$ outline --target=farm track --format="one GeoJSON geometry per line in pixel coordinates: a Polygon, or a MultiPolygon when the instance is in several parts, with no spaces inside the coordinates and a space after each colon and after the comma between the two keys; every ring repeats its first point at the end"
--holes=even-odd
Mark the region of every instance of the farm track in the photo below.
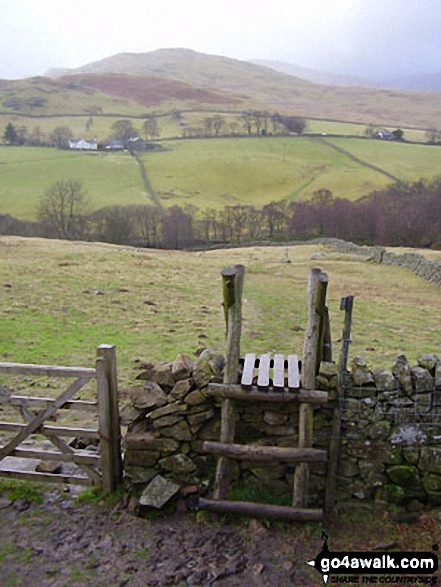
{"type": "Polygon", "coordinates": [[[402,183],[400,179],[389,172],[377,166],[371,164],[357,157],[350,152],[326,140],[321,137],[317,137],[311,140],[317,140],[338,152],[343,154],[356,163],[383,175],[391,179],[395,182],[402,183]]]}

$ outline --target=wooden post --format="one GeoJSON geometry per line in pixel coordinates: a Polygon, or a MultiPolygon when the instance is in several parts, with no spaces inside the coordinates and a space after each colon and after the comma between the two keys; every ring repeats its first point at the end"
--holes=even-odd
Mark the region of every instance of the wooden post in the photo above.
{"type": "MultiPolygon", "coordinates": [[[[236,384],[238,377],[242,315],[242,296],[245,268],[242,264],[222,270],[223,290],[223,302],[226,325],[226,358],[224,372],[224,384],[236,384]]],[[[222,400],[220,443],[233,443],[235,434],[234,402],[230,399],[222,400]]],[[[222,500],[226,495],[230,474],[230,467],[231,461],[226,457],[221,456],[218,461],[213,491],[213,498],[222,500]]]]}
{"type": "Polygon", "coordinates": [[[121,439],[119,417],[118,394],[116,359],[116,348],[112,345],[101,345],[97,350],[96,370],[97,374],[97,387],[99,410],[99,429],[101,464],[103,480],[103,490],[107,493],[114,492],[121,482],[122,476],[121,439]]]}
{"type": "Polygon", "coordinates": [[[342,402],[344,395],[350,339],[352,318],[353,300],[353,296],[348,296],[341,299],[341,304],[340,309],[345,311],[345,315],[338,371],[337,386],[337,395],[333,415],[333,419],[331,437],[329,448],[329,457],[327,471],[325,501],[325,511],[326,515],[330,514],[335,503],[336,497],[337,474],[340,456],[341,428],[341,420],[342,402]]]}
{"type": "MultiPolygon", "coordinates": [[[[315,379],[319,354],[318,351],[320,343],[320,325],[325,305],[328,276],[317,269],[311,269],[308,286],[308,314],[303,356],[302,379],[302,389],[311,390],[315,388],[315,379]]],[[[307,502],[309,483],[309,468],[307,463],[301,463],[296,467],[293,486],[293,507],[305,507],[307,502]]],[[[312,446],[313,424],[313,409],[311,405],[302,403],[299,409],[299,448],[308,448],[312,446]]]]}

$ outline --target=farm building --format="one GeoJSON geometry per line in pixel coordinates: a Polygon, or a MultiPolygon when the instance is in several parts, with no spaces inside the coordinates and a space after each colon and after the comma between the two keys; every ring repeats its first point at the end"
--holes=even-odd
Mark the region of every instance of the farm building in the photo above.
{"type": "Polygon", "coordinates": [[[97,150],[97,143],[95,139],[92,141],[88,141],[82,138],[81,139],[77,139],[69,140],[69,149],[84,150],[97,150]]]}

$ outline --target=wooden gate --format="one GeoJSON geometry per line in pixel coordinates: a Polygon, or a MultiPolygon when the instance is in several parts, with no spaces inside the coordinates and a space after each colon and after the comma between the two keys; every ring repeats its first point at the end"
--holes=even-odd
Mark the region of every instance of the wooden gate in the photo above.
{"type": "Polygon", "coordinates": [[[116,354],[115,347],[111,345],[102,345],[98,348],[95,368],[84,368],[8,363],[0,363],[0,406],[10,406],[20,413],[22,421],[0,421],[0,431],[17,433],[0,447],[0,463],[7,457],[15,457],[72,463],[76,466],[78,473],[68,475],[10,469],[3,463],[0,469],[0,476],[36,481],[101,486],[105,493],[113,492],[121,482],[122,472],[116,362],[116,354]],[[36,377],[67,378],[74,379],[63,392],[56,398],[14,394],[1,383],[1,375],[22,375],[36,377]],[[48,420],[53,419],[58,410],[66,409],[98,413],[98,424],[95,428],[58,426],[49,424],[48,420]],[[30,448],[23,444],[26,439],[35,434],[44,435],[57,450],[47,450],[30,448]],[[76,438],[98,440],[99,450],[94,454],[90,452],[72,447],[69,442],[76,438]],[[96,380],[96,398],[93,402],[75,399],[76,394],[91,380],[96,380]]]}

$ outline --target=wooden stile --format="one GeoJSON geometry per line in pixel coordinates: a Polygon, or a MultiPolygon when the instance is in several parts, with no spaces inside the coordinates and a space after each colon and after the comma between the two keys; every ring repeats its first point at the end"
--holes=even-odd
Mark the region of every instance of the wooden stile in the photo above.
{"type": "Polygon", "coordinates": [[[260,355],[259,360],[259,373],[257,383],[257,390],[263,390],[268,389],[270,384],[270,354],[269,353],[260,355]]]}
{"type": "Polygon", "coordinates": [[[283,355],[279,354],[275,354],[274,358],[273,377],[273,387],[276,389],[285,389],[285,360],[283,355]]]}

